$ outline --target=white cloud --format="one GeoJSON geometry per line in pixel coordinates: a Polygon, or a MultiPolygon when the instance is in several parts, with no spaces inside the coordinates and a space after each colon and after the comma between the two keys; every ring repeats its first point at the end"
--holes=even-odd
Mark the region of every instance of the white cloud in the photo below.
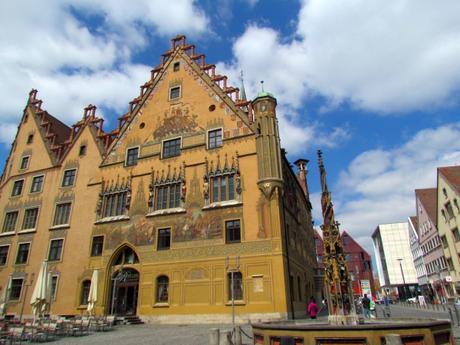
{"type": "Polygon", "coordinates": [[[424,110],[428,107],[442,107],[455,102],[454,96],[460,89],[460,22],[457,17],[460,12],[460,1],[448,0],[442,2],[385,0],[375,1],[357,0],[353,2],[313,0],[304,0],[299,14],[296,38],[285,41],[271,28],[250,25],[242,35],[236,39],[233,47],[235,60],[229,68],[243,68],[246,73],[249,87],[254,93],[261,75],[265,78],[266,89],[271,91],[284,102],[298,109],[307,96],[318,94],[324,96],[332,107],[348,101],[355,107],[383,113],[424,110]]]}
{"type": "MultiPolygon", "coordinates": [[[[361,238],[368,251],[372,253],[370,236],[379,223],[405,222],[407,217],[415,214],[415,203],[414,190],[418,188],[428,188],[436,186],[436,167],[458,164],[460,156],[460,122],[431,129],[423,130],[417,133],[410,140],[398,147],[386,150],[382,149],[366,151],[357,156],[341,174],[338,183],[331,188],[337,219],[342,225],[341,229],[348,230],[355,238],[361,238]]],[[[315,216],[318,222],[320,216],[317,212],[315,216]]],[[[327,156],[325,162],[327,169],[327,156]]]]}
{"type": "Polygon", "coordinates": [[[20,0],[11,2],[0,2],[0,19],[2,26],[0,33],[0,81],[0,114],[2,142],[9,142],[13,130],[22,114],[30,89],[35,88],[39,89],[39,97],[44,100],[44,108],[65,122],[70,123],[80,118],[84,107],[90,103],[121,113],[128,108],[128,102],[137,95],[139,86],[150,78],[149,69],[159,61],[159,56],[149,67],[132,63],[131,58],[133,52],[144,47],[150,34],[167,35],[182,33],[196,36],[209,31],[209,19],[197,6],[193,0],[182,0],[166,2],[145,0],[133,2],[121,2],[102,0],[97,2],[64,0],[51,0],[39,4],[28,0],[20,0]],[[82,16],[92,19],[89,26],[81,20],[82,16]]]}

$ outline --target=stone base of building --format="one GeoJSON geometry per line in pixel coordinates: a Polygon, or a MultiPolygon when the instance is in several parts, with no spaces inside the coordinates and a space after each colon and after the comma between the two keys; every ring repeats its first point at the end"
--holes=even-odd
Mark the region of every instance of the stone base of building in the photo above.
{"type": "MultiPolygon", "coordinates": [[[[153,315],[139,315],[143,322],[154,324],[232,324],[232,314],[197,314],[195,315],[163,315],[159,316],[153,315]]],[[[249,314],[243,314],[235,315],[235,322],[239,324],[244,324],[258,322],[283,321],[287,319],[287,313],[253,313],[249,314]]]]}

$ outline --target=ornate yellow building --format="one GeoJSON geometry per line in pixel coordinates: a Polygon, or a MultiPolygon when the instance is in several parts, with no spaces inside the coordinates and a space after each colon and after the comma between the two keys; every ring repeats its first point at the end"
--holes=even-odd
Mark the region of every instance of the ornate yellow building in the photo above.
{"type": "Polygon", "coordinates": [[[280,146],[275,98],[267,92],[259,93],[253,101],[248,101],[239,89],[227,85],[227,78],[216,73],[215,65],[207,64],[203,54],[196,54],[194,46],[186,43],[184,35],[172,39],[170,50],[162,55],[160,65],[152,70],[150,80],[140,87],[140,95],[130,103],[128,112],[119,118],[118,128],[108,133],[103,131],[103,120],[96,116],[96,107],[88,105],[81,120],[70,128],[43,110],[36,90],[32,90],[2,176],[0,188],[1,231],[0,236],[0,286],[7,296],[7,314],[31,315],[30,298],[42,261],[48,260],[52,293],[51,314],[85,314],[91,278],[94,270],[98,271],[96,314],[137,314],[145,320],[167,322],[188,321],[195,322],[228,320],[231,314],[232,275],[236,314],[239,319],[277,319],[305,315],[305,302],[314,292],[314,270],[316,266],[311,210],[306,182],[306,160],[297,160],[298,174],[294,174],[280,146]]]}

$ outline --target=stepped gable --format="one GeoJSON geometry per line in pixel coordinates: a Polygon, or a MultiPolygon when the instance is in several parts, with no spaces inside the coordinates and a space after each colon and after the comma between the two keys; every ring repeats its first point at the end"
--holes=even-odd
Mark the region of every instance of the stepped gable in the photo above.
{"type": "Polygon", "coordinates": [[[64,151],[64,142],[66,142],[70,135],[71,129],[63,123],[48,113],[46,110],[42,109],[42,105],[43,101],[37,98],[38,91],[36,89],[32,89],[29,94],[28,104],[27,105],[37,119],[40,130],[49,151],[53,153],[53,158],[58,162],[64,151]]]}
{"type": "Polygon", "coordinates": [[[449,166],[447,167],[442,167],[438,168],[438,173],[441,173],[449,183],[451,186],[457,190],[457,192],[460,192],[460,166],[449,166]]]}
{"type": "Polygon", "coordinates": [[[250,130],[254,131],[253,123],[255,122],[254,114],[251,101],[246,100],[245,92],[240,93],[239,88],[228,85],[228,76],[216,74],[216,65],[207,63],[205,54],[195,52],[195,45],[186,43],[186,35],[178,35],[171,40],[171,45],[170,49],[161,55],[160,64],[152,69],[150,78],[147,82],[140,86],[140,91],[139,96],[130,101],[128,112],[118,118],[118,127],[109,134],[113,137],[113,145],[110,145],[109,151],[121,137],[123,133],[140,110],[160,79],[166,69],[177,54],[181,54],[188,62],[191,66],[196,68],[202,78],[209,83],[210,86],[217,86],[214,90],[218,93],[226,104],[235,111],[235,112],[248,127],[250,130]]]}
{"type": "Polygon", "coordinates": [[[417,198],[419,199],[427,213],[433,224],[436,224],[436,220],[437,204],[436,206],[437,198],[437,188],[428,188],[426,189],[416,189],[415,192],[417,198]]]}
{"type": "Polygon", "coordinates": [[[96,116],[96,106],[90,104],[84,109],[83,118],[73,125],[69,127],[51,115],[47,111],[42,109],[42,100],[37,98],[38,91],[33,88],[29,94],[28,104],[34,114],[38,119],[41,130],[50,151],[54,153],[54,157],[57,162],[62,161],[67,153],[76,141],[85,126],[95,126],[97,137],[103,145],[105,150],[113,140],[114,134],[103,132],[103,119],[96,116]]]}

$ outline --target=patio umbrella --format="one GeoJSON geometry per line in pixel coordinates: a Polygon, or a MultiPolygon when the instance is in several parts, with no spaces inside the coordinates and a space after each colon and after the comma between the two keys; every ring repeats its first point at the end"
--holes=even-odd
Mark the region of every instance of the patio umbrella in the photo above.
{"type": "Polygon", "coordinates": [[[5,286],[0,296],[0,316],[4,316],[6,313],[6,306],[8,295],[7,297],[8,291],[11,287],[11,277],[8,278],[8,282],[5,286]]]}
{"type": "Polygon", "coordinates": [[[88,311],[90,315],[94,313],[95,306],[97,301],[98,281],[98,270],[94,270],[92,275],[90,288],[88,298],[87,311],[88,311]]]}
{"type": "Polygon", "coordinates": [[[49,302],[50,296],[50,291],[48,269],[48,264],[46,260],[42,263],[32,295],[30,303],[32,307],[32,311],[35,317],[39,317],[45,312],[49,302]]]}

